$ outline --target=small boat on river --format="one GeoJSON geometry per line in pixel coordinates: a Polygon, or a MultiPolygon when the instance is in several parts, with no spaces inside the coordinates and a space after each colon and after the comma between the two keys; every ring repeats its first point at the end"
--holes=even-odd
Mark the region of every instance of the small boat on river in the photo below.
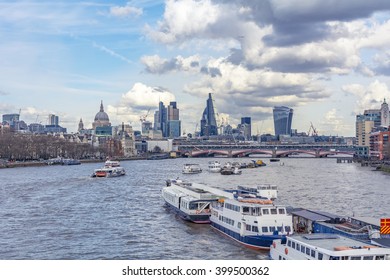
{"type": "Polygon", "coordinates": [[[199,164],[184,164],[182,171],[183,174],[197,174],[202,172],[202,170],[199,164]]]}
{"type": "Polygon", "coordinates": [[[118,161],[107,160],[102,168],[95,169],[92,175],[92,177],[115,177],[124,176],[126,173],[124,168],[120,166],[120,162],[118,161]]]}
{"type": "Polygon", "coordinates": [[[221,163],[218,161],[210,161],[208,164],[208,171],[212,173],[219,173],[221,171],[222,167],[221,163]]]}

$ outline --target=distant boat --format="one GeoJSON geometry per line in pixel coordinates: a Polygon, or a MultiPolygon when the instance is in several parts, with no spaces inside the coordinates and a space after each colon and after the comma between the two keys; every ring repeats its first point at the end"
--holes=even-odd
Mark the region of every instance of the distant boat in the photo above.
{"type": "Polygon", "coordinates": [[[161,160],[170,158],[170,155],[168,154],[159,154],[157,155],[152,155],[148,157],[147,156],[147,160],[161,160]]]}
{"type": "Polygon", "coordinates": [[[222,166],[220,162],[218,161],[210,161],[208,164],[208,171],[212,173],[219,173],[221,170],[222,166]]]}
{"type": "Polygon", "coordinates": [[[184,164],[182,171],[183,174],[197,174],[202,172],[202,170],[199,164],[184,164]]]}
{"type": "Polygon", "coordinates": [[[281,160],[278,158],[272,158],[271,157],[270,162],[278,162],[281,160]]]}
{"type": "Polygon", "coordinates": [[[66,158],[56,157],[58,158],[52,158],[46,161],[47,165],[80,165],[81,163],[80,161],[76,159],[72,159],[66,158]]]}

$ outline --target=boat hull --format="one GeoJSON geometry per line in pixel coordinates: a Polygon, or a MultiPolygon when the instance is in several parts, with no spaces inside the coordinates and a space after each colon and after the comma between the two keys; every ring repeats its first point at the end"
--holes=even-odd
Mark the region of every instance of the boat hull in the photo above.
{"type": "Polygon", "coordinates": [[[253,249],[262,250],[270,250],[270,247],[275,239],[283,239],[287,238],[283,235],[268,235],[246,236],[242,236],[238,233],[228,229],[212,221],[211,222],[211,226],[223,234],[231,238],[245,246],[253,249]]]}
{"type": "Polygon", "coordinates": [[[181,218],[184,220],[195,223],[200,224],[209,224],[210,222],[210,215],[208,214],[190,214],[186,213],[183,211],[167,202],[165,204],[171,211],[175,213],[181,218]]]}

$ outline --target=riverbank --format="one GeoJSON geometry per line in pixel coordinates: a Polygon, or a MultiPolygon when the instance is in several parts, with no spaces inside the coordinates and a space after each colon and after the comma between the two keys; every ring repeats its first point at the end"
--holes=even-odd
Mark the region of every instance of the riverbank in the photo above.
{"type": "MultiPolygon", "coordinates": [[[[9,162],[3,161],[5,162],[0,162],[0,169],[5,168],[10,168],[27,167],[31,167],[48,166],[48,165],[46,161],[21,161],[9,162]]],[[[105,162],[105,160],[97,159],[82,159],[81,158],[80,163],[84,164],[89,163],[105,162]]],[[[118,158],[116,159],[120,161],[141,160],[145,160],[148,158],[144,157],[134,157],[130,158],[118,158]]]]}

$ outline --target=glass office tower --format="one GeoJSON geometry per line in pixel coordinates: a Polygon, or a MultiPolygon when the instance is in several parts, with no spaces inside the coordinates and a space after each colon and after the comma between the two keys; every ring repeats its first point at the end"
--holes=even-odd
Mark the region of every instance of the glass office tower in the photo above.
{"type": "Polygon", "coordinates": [[[274,126],[275,132],[275,136],[284,135],[291,135],[291,128],[293,113],[293,109],[290,108],[285,106],[275,106],[273,110],[274,126]]]}

